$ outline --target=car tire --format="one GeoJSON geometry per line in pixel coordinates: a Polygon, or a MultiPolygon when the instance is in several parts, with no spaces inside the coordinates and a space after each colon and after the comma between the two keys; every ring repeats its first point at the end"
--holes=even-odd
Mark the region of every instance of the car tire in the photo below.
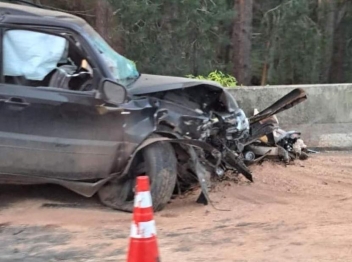
{"type": "MultiPolygon", "coordinates": [[[[98,195],[102,203],[105,205],[118,210],[129,212],[133,212],[134,200],[134,189],[137,176],[145,174],[149,177],[150,183],[150,189],[152,198],[153,208],[154,212],[161,211],[171,199],[176,184],[177,176],[177,161],[174,150],[170,143],[166,142],[157,142],[146,147],[137,155],[131,167],[137,167],[139,163],[136,162],[142,158],[143,160],[144,172],[139,173],[135,170],[130,171],[129,178],[121,182],[110,182],[98,191],[98,195]]],[[[157,135],[153,135],[154,138],[157,135]]]]}

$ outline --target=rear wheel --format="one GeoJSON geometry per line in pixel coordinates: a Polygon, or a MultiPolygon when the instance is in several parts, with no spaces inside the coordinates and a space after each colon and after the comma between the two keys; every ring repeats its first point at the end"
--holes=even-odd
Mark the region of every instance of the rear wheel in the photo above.
{"type": "Polygon", "coordinates": [[[164,142],[157,142],[146,147],[141,152],[137,154],[131,166],[131,169],[128,178],[123,181],[117,182],[110,182],[97,192],[102,203],[114,209],[130,212],[133,212],[134,190],[137,175],[148,175],[150,182],[150,187],[152,198],[154,211],[159,211],[163,209],[170,200],[176,184],[177,174],[177,161],[174,150],[170,143],[164,142]]]}

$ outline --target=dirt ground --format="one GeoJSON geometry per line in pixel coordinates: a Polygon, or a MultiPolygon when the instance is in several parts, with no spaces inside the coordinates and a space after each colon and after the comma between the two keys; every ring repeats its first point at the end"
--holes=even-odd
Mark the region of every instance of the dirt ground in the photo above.
{"type": "MultiPolygon", "coordinates": [[[[253,261],[352,261],[352,208],[352,153],[324,153],[315,155],[306,161],[296,161],[295,165],[287,167],[269,162],[253,167],[255,180],[254,184],[223,182],[210,194],[217,208],[231,211],[219,211],[210,206],[205,206],[194,203],[198,194],[190,195],[181,199],[174,200],[164,211],[155,214],[161,258],[162,262],[191,261],[195,262],[234,261],[238,262],[253,261]]],[[[131,220],[131,214],[117,212],[101,206],[96,198],[90,199],[82,198],[62,188],[53,186],[35,186],[23,187],[1,186],[0,193],[0,261],[23,261],[27,262],[56,261],[125,261],[131,220]]]]}

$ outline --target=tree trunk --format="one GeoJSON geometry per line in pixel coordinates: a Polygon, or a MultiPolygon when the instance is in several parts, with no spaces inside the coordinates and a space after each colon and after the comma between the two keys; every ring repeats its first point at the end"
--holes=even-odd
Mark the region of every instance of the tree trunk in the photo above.
{"type": "Polygon", "coordinates": [[[334,54],[332,58],[330,74],[329,81],[331,83],[343,83],[345,82],[345,78],[344,74],[345,68],[344,68],[346,53],[346,42],[345,38],[346,32],[343,27],[341,27],[336,30],[335,34],[334,49],[334,54]]]}
{"type": "Polygon", "coordinates": [[[110,44],[113,49],[120,53],[123,53],[123,41],[121,36],[118,31],[118,25],[117,20],[113,13],[112,8],[107,0],[96,0],[96,6],[95,13],[96,19],[95,24],[95,28],[100,35],[110,44]]]}
{"type": "Polygon", "coordinates": [[[233,53],[234,75],[239,83],[245,85],[250,84],[251,74],[251,56],[251,40],[252,28],[253,6],[253,0],[235,0],[235,4],[234,6],[235,12],[237,12],[233,27],[233,34],[232,38],[233,46],[233,53]]]}
{"type": "Polygon", "coordinates": [[[270,40],[269,40],[266,45],[266,55],[263,67],[261,81],[261,86],[265,86],[267,82],[268,70],[269,66],[269,62],[270,48],[270,40]]]}
{"type": "Polygon", "coordinates": [[[349,23],[344,22],[344,19],[347,13],[347,8],[349,4],[348,1],[344,1],[340,7],[336,11],[335,27],[333,47],[333,54],[332,58],[331,65],[329,80],[330,83],[345,83],[345,69],[344,64],[345,66],[346,52],[346,35],[348,35],[348,31],[349,26],[346,27],[349,23]]]}
{"type": "Polygon", "coordinates": [[[319,0],[318,5],[319,3],[319,23],[322,29],[323,33],[322,60],[320,78],[320,83],[327,83],[329,79],[330,72],[332,63],[334,44],[335,27],[336,11],[336,0],[319,0]]]}

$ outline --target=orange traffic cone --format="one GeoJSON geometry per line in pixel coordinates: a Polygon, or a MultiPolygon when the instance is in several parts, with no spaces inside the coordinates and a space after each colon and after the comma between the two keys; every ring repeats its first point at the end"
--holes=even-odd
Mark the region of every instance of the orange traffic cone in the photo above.
{"type": "Polygon", "coordinates": [[[149,185],[149,180],[148,176],[141,176],[137,178],[137,183],[134,203],[133,222],[132,220],[130,239],[128,255],[127,262],[158,262],[160,261],[158,248],[157,243],[155,222],[153,216],[152,198],[151,197],[149,185]]]}

